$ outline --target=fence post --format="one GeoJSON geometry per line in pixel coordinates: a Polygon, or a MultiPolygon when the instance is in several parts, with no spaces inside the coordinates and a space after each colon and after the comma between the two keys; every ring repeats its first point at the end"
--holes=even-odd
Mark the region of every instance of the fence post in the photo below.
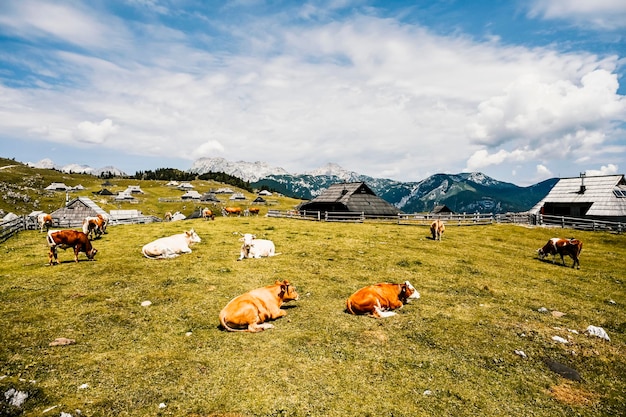
{"type": "Polygon", "coordinates": [[[563,229],[565,227],[565,223],[564,216],[561,216],[561,225],[563,229]]]}

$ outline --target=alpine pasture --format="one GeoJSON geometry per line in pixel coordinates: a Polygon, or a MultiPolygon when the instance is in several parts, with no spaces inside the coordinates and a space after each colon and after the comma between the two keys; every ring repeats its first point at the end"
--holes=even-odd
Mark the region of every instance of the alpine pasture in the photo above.
{"type": "Polygon", "coordinates": [[[92,243],[99,251],[93,262],[81,254],[77,265],[70,251],[59,251],[60,265],[47,266],[47,247],[43,232],[24,231],[0,245],[0,392],[0,415],[165,416],[574,416],[623,415],[626,405],[626,297],[624,267],[626,236],[617,234],[502,225],[447,227],[443,241],[433,241],[427,226],[404,226],[371,222],[361,224],[323,223],[260,216],[116,226],[92,243]],[[218,313],[235,295],[285,279],[295,285],[301,299],[284,305],[288,315],[273,322],[276,328],[255,334],[226,332],[219,328],[218,313]],[[379,282],[402,282],[408,280],[422,295],[384,320],[345,313],[345,299],[360,287],[379,282]],[[143,244],[193,228],[201,238],[189,254],[166,260],[147,259],[140,253],[143,244]],[[552,236],[573,236],[584,241],[580,270],[538,258],[536,252],[552,236]],[[240,233],[252,233],[275,242],[278,257],[239,260],[240,233]],[[556,362],[579,373],[579,380],[566,379],[547,365],[556,362]],[[4,400],[10,390],[29,394],[19,408],[4,400]],[[603,327],[611,341],[583,334],[588,325],[603,327]],[[51,347],[56,338],[72,339],[72,344],[51,347]]]}

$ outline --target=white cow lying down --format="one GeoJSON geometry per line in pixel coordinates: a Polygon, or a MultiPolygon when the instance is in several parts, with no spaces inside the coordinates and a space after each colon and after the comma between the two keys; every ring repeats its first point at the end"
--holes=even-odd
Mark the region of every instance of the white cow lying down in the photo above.
{"type": "Polygon", "coordinates": [[[280,254],[275,252],[275,245],[271,240],[257,239],[255,235],[246,233],[239,240],[243,242],[241,249],[239,260],[246,258],[258,258],[278,255],[280,254]]]}
{"type": "Polygon", "coordinates": [[[142,252],[145,257],[152,259],[159,259],[174,258],[178,256],[182,253],[190,253],[193,251],[188,247],[193,243],[197,243],[202,242],[200,238],[192,228],[191,230],[178,234],[158,239],[143,246],[142,252]]]}

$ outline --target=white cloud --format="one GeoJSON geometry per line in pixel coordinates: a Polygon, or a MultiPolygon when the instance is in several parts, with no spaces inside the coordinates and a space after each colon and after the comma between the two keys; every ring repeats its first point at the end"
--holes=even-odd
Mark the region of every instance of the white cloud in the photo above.
{"type": "Polygon", "coordinates": [[[572,80],[563,79],[552,82],[543,82],[533,75],[521,77],[505,88],[505,94],[493,97],[481,103],[478,107],[479,111],[475,121],[468,126],[469,135],[478,143],[490,146],[497,146],[521,137],[535,141],[539,141],[560,136],[564,133],[584,129],[606,129],[613,122],[624,119],[626,115],[626,101],[623,96],[617,94],[618,84],[616,75],[602,69],[597,69],[572,80]]]}
{"type": "Polygon", "coordinates": [[[196,159],[204,157],[214,157],[217,153],[221,153],[224,151],[224,147],[219,141],[215,140],[209,140],[199,146],[193,153],[192,158],[196,159]]]}
{"type": "Polygon", "coordinates": [[[586,170],[586,175],[591,176],[611,175],[618,174],[619,172],[618,166],[613,164],[609,164],[605,165],[603,165],[600,169],[596,170],[586,170]]]}
{"type": "MultiPolygon", "coordinates": [[[[600,58],[586,52],[563,54],[551,49],[501,45],[497,41],[479,42],[463,36],[438,36],[421,27],[354,13],[350,17],[325,23],[310,10],[311,21],[304,28],[261,17],[251,25],[219,22],[219,30],[233,36],[224,41],[237,46],[223,51],[219,40],[197,42],[204,34],[188,33],[158,24],[158,19],[148,23],[126,22],[124,26],[104,11],[87,15],[94,26],[85,36],[84,44],[97,43],[96,51],[82,52],[72,48],[39,51],[46,59],[38,64],[49,73],[32,75],[49,84],[47,88],[0,87],[9,99],[0,98],[0,134],[29,135],[66,143],[106,143],[106,147],[144,155],[189,159],[217,154],[231,160],[264,161],[298,173],[335,161],[346,168],[374,176],[387,176],[412,181],[442,170],[482,169],[515,165],[516,177],[534,173],[537,165],[554,167],[552,160],[585,160],[584,164],[617,163],[607,152],[615,147],[619,121],[626,120],[625,99],[617,93],[618,57],[600,58]],[[111,28],[99,22],[113,22],[111,28]]],[[[39,22],[39,13],[20,11],[18,15],[27,28],[62,38],[75,38],[77,26],[69,27],[67,33],[39,22]]],[[[136,8],[158,6],[151,0],[136,0],[136,8]]],[[[65,16],[79,17],[86,14],[80,6],[65,16]]],[[[76,3],[62,3],[63,14],[76,3]]]]}
{"type": "Polygon", "coordinates": [[[7,1],[0,9],[0,25],[9,28],[13,32],[21,36],[47,37],[52,36],[72,44],[90,46],[100,46],[112,40],[104,35],[111,30],[86,10],[82,9],[75,4],[67,5],[61,3],[35,0],[7,1]]]}
{"type": "Polygon", "coordinates": [[[553,20],[571,20],[578,24],[583,24],[600,29],[617,29],[626,27],[626,3],[622,0],[534,0],[530,5],[529,16],[534,17],[540,16],[544,19],[553,20]]]}
{"type": "Polygon", "coordinates": [[[105,142],[106,138],[118,131],[119,126],[113,124],[113,120],[106,119],[98,123],[94,123],[89,121],[84,121],[79,123],[74,133],[74,137],[79,141],[94,144],[101,144],[105,142]]]}
{"type": "Polygon", "coordinates": [[[553,177],[553,175],[551,171],[545,166],[541,164],[540,164],[536,166],[536,173],[539,178],[545,179],[553,177]]]}

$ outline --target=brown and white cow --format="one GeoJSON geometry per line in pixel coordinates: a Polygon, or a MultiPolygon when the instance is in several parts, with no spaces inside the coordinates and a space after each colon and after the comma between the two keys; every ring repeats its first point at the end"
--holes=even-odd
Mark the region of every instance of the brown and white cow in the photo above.
{"type": "Polygon", "coordinates": [[[102,234],[106,233],[106,228],[109,220],[100,214],[96,216],[90,216],[85,218],[83,222],[82,229],[83,233],[87,234],[90,239],[99,238],[102,234]]]}
{"type": "Polygon", "coordinates": [[[207,220],[214,220],[215,218],[215,216],[211,210],[207,208],[203,208],[201,212],[202,218],[206,219],[207,220]]]}
{"type": "Polygon", "coordinates": [[[430,229],[433,240],[437,240],[441,241],[443,233],[445,232],[445,225],[442,220],[437,219],[432,222],[430,226],[430,229]]]}
{"type": "Polygon", "coordinates": [[[572,268],[576,267],[580,269],[579,257],[582,250],[583,245],[582,241],[573,238],[567,239],[555,237],[550,239],[543,247],[537,250],[538,255],[540,259],[544,259],[548,255],[553,255],[553,263],[555,263],[556,255],[560,255],[563,264],[565,267],[564,255],[567,255],[573,259],[572,268]]]}
{"type": "Polygon", "coordinates": [[[250,215],[259,215],[260,211],[260,208],[256,207],[250,207],[248,210],[250,215]]]}
{"type": "Polygon", "coordinates": [[[224,207],[223,210],[223,214],[228,216],[233,215],[241,216],[242,215],[242,211],[241,207],[224,207]]]}
{"type": "Polygon", "coordinates": [[[45,228],[47,232],[52,225],[53,223],[53,220],[50,214],[45,213],[41,213],[37,216],[37,220],[40,228],[40,232],[44,232],[44,228],[45,228]]]}
{"type": "Polygon", "coordinates": [[[359,315],[367,315],[377,318],[388,317],[397,314],[391,310],[399,309],[411,299],[419,299],[420,295],[408,280],[402,284],[388,283],[379,283],[361,288],[349,297],[346,302],[346,311],[352,314],[359,315]]]}
{"type": "Polygon", "coordinates": [[[50,249],[49,254],[49,264],[52,265],[54,263],[58,264],[57,248],[66,249],[72,247],[74,250],[75,258],[75,262],[78,262],[78,255],[80,252],[84,252],[89,260],[93,260],[93,259],[97,252],[97,249],[93,248],[88,236],[83,232],[70,229],[65,230],[52,230],[47,233],[47,241],[50,249]]]}
{"type": "Polygon", "coordinates": [[[286,311],[280,308],[285,302],[292,301],[297,301],[299,297],[295,287],[286,280],[281,281],[276,281],[274,284],[252,290],[233,299],[222,309],[219,315],[220,324],[225,330],[233,332],[237,331],[258,332],[275,327],[271,323],[267,323],[268,320],[274,320],[287,315],[286,311]]]}
{"type": "Polygon", "coordinates": [[[189,246],[194,243],[198,243],[202,240],[192,228],[191,230],[178,234],[167,237],[160,238],[143,246],[142,251],[143,255],[147,258],[154,259],[165,259],[174,258],[183,253],[191,253],[192,251],[189,246]]]}

